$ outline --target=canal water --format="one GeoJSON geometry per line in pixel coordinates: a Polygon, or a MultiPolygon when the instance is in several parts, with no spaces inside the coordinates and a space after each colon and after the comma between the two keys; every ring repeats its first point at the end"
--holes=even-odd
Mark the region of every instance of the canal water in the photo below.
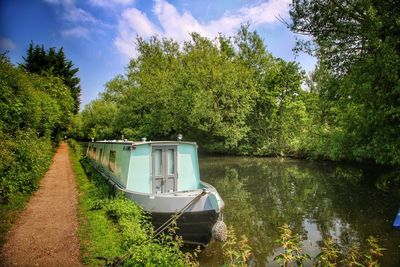
{"type": "MultiPolygon", "coordinates": [[[[314,257],[320,252],[323,238],[330,236],[341,245],[344,249],[352,244],[360,244],[362,252],[366,250],[367,240],[370,235],[378,237],[380,246],[386,248],[381,266],[400,266],[400,229],[396,230],[392,226],[395,215],[400,207],[399,184],[390,181],[391,174],[370,166],[269,158],[221,157],[200,156],[201,179],[215,186],[225,202],[224,220],[228,225],[233,226],[238,237],[243,234],[247,236],[253,255],[250,262],[252,266],[279,266],[272,259],[282,251],[276,243],[279,238],[279,227],[286,223],[290,225],[294,232],[300,234],[303,251],[314,257]]],[[[221,244],[213,241],[200,255],[201,266],[219,266],[223,264],[221,244]]],[[[312,261],[307,261],[306,266],[312,266],[312,261]]]]}

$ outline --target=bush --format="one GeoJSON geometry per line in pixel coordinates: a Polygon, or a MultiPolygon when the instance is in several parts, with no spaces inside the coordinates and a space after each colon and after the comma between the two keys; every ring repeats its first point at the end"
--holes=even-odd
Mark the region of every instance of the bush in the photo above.
{"type": "Polygon", "coordinates": [[[251,248],[245,235],[242,235],[238,241],[233,227],[228,227],[228,238],[226,242],[223,246],[223,254],[225,266],[248,266],[248,262],[251,255],[251,248]]]}
{"type": "Polygon", "coordinates": [[[47,169],[50,163],[53,152],[52,145],[57,145],[62,135],[68,128],[69,124],[72,119],[73,99],[68,89],[59,78],[48,76],[42,76],[27,73],[11,64],[7,57],[0,55],[0,139],[0,203],[6,203],[14,194],[29,194],[37,188],[39,179],[47,169]]]}
{"type": "Polygon", "coordinates": [[[42,138],[37,138],[35,133],[32,131],[18,131],[12,139],[10,136],[0,132],[0,137],[2,141],[0,149],[0,159],[1,163],[0,168],[0,198],[3,203],[7,202],[11,194],[16,194],[20,193],[25,194],[29,194],[38,188],[39,179],[43,176],[51,162],[51,160],[53,153],[53,148],[49,140],[42,138]]]}

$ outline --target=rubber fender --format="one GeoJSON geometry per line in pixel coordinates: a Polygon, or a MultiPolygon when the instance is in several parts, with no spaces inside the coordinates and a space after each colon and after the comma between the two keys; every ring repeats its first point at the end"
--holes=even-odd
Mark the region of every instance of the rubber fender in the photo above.
{"type": "Polygon", "coordinates": [[[227,238],[227,227],[225,223],[221,220],[218,220],[214,225],[212,229],[212,235],[215,240],[222,242],[226,242],[227,238]]]}

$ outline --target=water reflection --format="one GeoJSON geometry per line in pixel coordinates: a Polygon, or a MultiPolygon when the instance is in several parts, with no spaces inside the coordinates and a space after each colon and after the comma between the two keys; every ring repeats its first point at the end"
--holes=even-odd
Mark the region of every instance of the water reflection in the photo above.
{"type": "MultiPolygon", "coordinates": [[[[229,157],[202,157],[200,160],[202,179],[214,185],[225,200],[225,220],[228,224],[233,225],[238,234],[244,234],[249,238],[254,254],[252,262],[256,266],[273,265],[272,259],[279,252],[275,242],[279,237],[279,226],[288,223],[294,231],[302,236],[303,250],[312,256],[319,254],[322,238],[331,236],[339,241],[345,247],[358,242],[362,246],[366,244],[366,240],[371,234],[378,237],[382,246],[388,249],[383,260],[383,266],[400,266],[400,231],[391,227],[396,212],[400,204],[399,197],[386,185],[384,190],[379,189],[379,172],[370,168],[355,166],[325,163],[316,163],[293,160],[229,157]]],[[[201,264],[209,266],[221,266],[222,260],[220,244],[214,242],[201,254],[201,264]]]]}

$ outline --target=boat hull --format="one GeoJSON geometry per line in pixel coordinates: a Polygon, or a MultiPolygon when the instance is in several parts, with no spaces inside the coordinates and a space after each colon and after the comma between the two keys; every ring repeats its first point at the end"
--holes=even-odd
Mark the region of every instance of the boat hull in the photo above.
{"type": "MultiPolygon", "coordinates": [[[[189,244],[205,246],[209,243],[212,237],[212,229],[213,225],[217,222],[220,216],[218,213],[213,210],[203,211],[189,212],[183,213],[181,217],[177,221],[177,225],[176,234],[182,237],[184,243],[189,244]]],[[[174,215],[173,213],[151,213],[152,222],[156,230],[160,227],[174,215]]]]}
{"type": "Polygon", "coordinates": [[[154,228],[156,231],[174,216],[181,213],[180,218],[176,221],[178,230],[177,228],[176,234],[182,237],[184,243],[205,246],[209,243],[212,237],[212,229],[215,223],[222,218],[222,210],[223,206],[219,205],[218,199],[216,193],[211,191],[195,190],[196,191],[174,194],[164,194],[156,195],[144,194],[127,191],[125,191],[125,195],[139,205],[150,214],[154,228]]]}

